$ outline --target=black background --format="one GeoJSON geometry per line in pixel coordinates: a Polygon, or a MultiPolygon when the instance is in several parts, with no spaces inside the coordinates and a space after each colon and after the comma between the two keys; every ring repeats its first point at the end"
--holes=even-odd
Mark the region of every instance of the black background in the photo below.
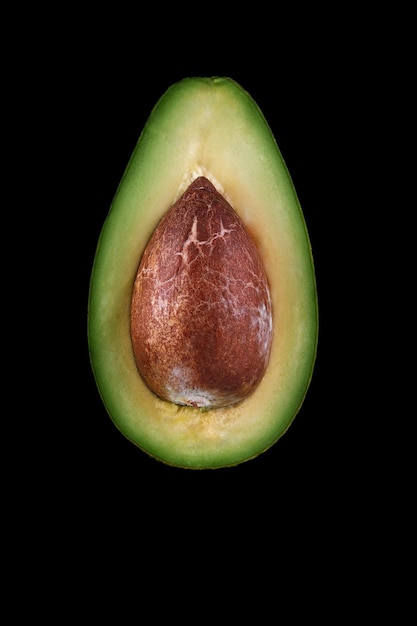
{"type": "MultiPolygon", "coordinates": [[[[316,9],[309,14],[269,15],[220,16],[217,12],[194,11],[184,21],[176,9],[173,15],[145,16],[122,10],[99,15],[71,14],[50,17],[50,28],[22,61],[21,138],[17,139],[20,169],[30,163],[28,181],[32,203],[25,230],[31,235],[31,220],[42,236],[30,237],[34,250],[28,255],[27,272],[37,280],[29,299],[35,316],[23,345],[30,408],[14,454],[15,473],[21,472],[22,490],[18,492],[28,523],[28,546],[40,542],[33,520],[42,526],[42,541],[57,546],[56,568],[71,561],[88,568],[120,555],[136,570],[146,571],[149,586],[161,582],[153,567],[172,580],[180,568],[195,592],[199,576],[215,568],[217,593],[230,598],[229,579],[240,580],[240,603],[246,594],[244,582],[249,569],[271,581],[266,569],[295,582],[326,572],[333,594],[343,593],[332,573],[360,562],[362,570],[380,558],[374,533],[375,509],[382,510],[391,461],[378,456],[377,423],[374,406],[379,381],[369,376],[372,315],[365,301],[372,289],[372,268],[365,264],[366,226],[377,210],[370,200],[375,178],[371,167],[375,133],[374,102],[386,56],[378,41],[368,50],[369,24],[321,16],[316,9]],[[316,365],[305,401],[290,429],[273,447],[257,458],[230,469],[195,471],[169,467],[148,457],[120,434],[109,418],[100,399],[90,367],[87,340],[87,309],[89,281],[98,237],[124,170],[153,105],[170,85],[185,76],[230,76],[249,92],[261,108],[277,140],[297,190],[310,235],[317,276],[320,325],[316,365]]],[[[255,601],[266,607],[277,600],[276,590],[255,601]]],[[[356,593],[365,594],[365,583],[356,593]]]]}

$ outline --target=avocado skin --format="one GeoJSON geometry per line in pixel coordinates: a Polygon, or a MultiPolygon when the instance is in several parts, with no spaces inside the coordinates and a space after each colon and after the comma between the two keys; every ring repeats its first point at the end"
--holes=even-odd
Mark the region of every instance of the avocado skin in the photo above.
{"type": "Polygon", "coordinates": [[[300,409],[312,377],[318,341],[318,310],[313,258],[304,218],[288,171],[264,116],[249,94],[232,79],[195,77],[182,80],[170,87],[153,109],[125,171],[99,239],[90,282],[88,321],[88,339],[91,364],[100,395],[113,422],[126,437],[150,456],[166,464],[191,469],[221,468],[238,464],[254,458],[273,445],[285,433],[300,409]],[[129,333],[128,308],[134,279],[144,248],[159,220],[188,184],[201,173],[219,182],[253,235],[260,250],[271,285],[274,319],[278,326],[274,335],[271,359],[263,380],[250,401],[244,401],[233,408],[209,411],[187,407],[180,409],[155,397],[137,375],[129,333]]]}

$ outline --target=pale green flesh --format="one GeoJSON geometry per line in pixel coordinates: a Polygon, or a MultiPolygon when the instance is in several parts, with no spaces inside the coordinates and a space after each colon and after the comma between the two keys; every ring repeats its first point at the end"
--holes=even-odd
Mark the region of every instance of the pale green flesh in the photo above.
{"type": "Polygon", "coordinates": [[[127,438],[151,455],[166,463],[183,467],[212,468],[237,464],[255,456],[272,445],[286,430],[300,408],[311,378],[316,352],[318,321],[315,277],[310,245],[302,213],[290,178],[271,132],[256,104],[242,88],[230,79],[190,78],[177,83],[166,92],[152,112],[129,163],[102,231],[94,263],[90,289],[88,330],[91,362],[101,397],[113,421],[127,438]],[[178,406],[158,399],[145,386],[136,369],[130,340],[129,315],[131,292],[140,258],[148,240],[159,220],[190,182],[199,174],[205,175],[215,183],[242,218],[257,242],[270,284],[275,328],[270,364],[260,385],[250,397],[237,405],[208,411],[178,406]]]}

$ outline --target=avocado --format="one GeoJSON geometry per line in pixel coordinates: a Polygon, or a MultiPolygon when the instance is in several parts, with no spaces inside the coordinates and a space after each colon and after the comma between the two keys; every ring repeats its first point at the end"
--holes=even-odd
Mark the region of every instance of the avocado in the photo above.
{"type": "Polygon", "coordinates": [[[193,469],[210,469],[232,466],[254,458],[275,444],[291,424],[301,406],[310,383],[315,362],[318,333],[318,309],[314,262],[305,221],[289,172],[266,120],[253,98],[230,77],[190,77],[173,84],[158,101],[144,127],[118,187],[99,238],[91,275],[88,308],[88,339],[90,362],[101,398],[113,422],[126,437],[148,455],[168,465],[193,469]],[[199,389],[191,377],[185,386],[187,392],[166,393],[168,373],[175,371],[182,380],[192,365],[198,373],[199,389]],[[269,329],[261,362],[251,328],[261,329],[261,319],[269,329]],[[219,208],[214,227],[203,215],[214,200],[219,208]],[[213,393],[199,387],[219,386],[223,380],[225,387],[218,392],[227,401],[212,402],[213,393]],[[231,239],[236,223],[243,245],[231,239]],[[151,275],[154,279],[150,289],[141,289],[151,275]],[[199,203],[203,213],[187,215],[199,203]],[[155,330],[155,340],[150,354],[150,336],[155,330]],[[178,314],[178,302],[187,302],[178,314]],[[175,289],[166,289],[176,279],[175,289]]]}

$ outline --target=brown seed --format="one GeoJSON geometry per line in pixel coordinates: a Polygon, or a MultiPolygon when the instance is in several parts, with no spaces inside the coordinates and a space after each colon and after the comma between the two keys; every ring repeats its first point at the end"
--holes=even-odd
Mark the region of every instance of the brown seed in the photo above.
{"type": "Polygon", "coordinates": [[[235,211],[207,178],[198,176],[159,222],[144,251],[134,284],[131,306],[131,337],[137,368],[148,387],[161,398],[177,404],[211,408],[225,406],[242,400],[256,388],[267,368],[272,340],[272,319],[271,302],[267,278],[255,242],[235,211]]]}

